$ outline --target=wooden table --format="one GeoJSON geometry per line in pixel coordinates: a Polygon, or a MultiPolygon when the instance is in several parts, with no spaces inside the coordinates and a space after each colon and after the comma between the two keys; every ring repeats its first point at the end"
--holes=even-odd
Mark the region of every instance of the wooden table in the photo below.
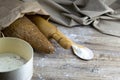
{"type": "Polygon", "coordinates": [[[93,60],[87,61],[82,60],[75,56],[70,48],[68,51],[62,48],[53,40],[51,41],[54,46],[55,46],[56,50],[54,53],[55,54],[36,53],[35,52],[34,61],[34,74],[32,80],[120,80],[120,38],[115,37],[103,34],[93,28],[88,26],[84,26],[72,28],[68,28],[60,26],[58,28],[67,36],[75,42],[79,44],[81,44],[93,50],[95,56],[93,60]]]}

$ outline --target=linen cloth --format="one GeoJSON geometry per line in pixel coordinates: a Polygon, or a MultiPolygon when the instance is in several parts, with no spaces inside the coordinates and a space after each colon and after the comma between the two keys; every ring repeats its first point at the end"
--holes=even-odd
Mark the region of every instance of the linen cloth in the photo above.
{"type": "Polygon", "coordinates": [[[103,33],[115,36],[120,37],[120,0],[22,0],[0,0],[0,30],[6,27],[7,27],[13,22],[17,19],[25,15],[26,14],[30,13],[35,14],[47,15],[49,18],[49,14],[51,17],[50,19],[55,22],[65,26],[68,27],[73,27],[83,25],[91,25],[99,31],[103,33]]]}
{"type": "Polygon", "coordinates": [[[120,37],[120,0],[38,0],[39,3],[43,8],[45,10],[51,15],[51,20],[53,20],[55,22],[68,27],[73,27],[81,25],[90,25],[92,24],[94,28],[95,28],[101,32],[107,34],[115,36],[120,37]]]}

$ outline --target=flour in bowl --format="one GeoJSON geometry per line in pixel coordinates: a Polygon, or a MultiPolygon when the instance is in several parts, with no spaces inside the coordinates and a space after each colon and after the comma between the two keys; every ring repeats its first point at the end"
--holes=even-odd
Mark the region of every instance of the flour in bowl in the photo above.
{"type": "Polygon", "coordinates": [[[0,72],[2,72],[11,71],[16,69],[20,67],[26,63],[26,60],[16,54],[12,53],[0,53],[0,72]]]}

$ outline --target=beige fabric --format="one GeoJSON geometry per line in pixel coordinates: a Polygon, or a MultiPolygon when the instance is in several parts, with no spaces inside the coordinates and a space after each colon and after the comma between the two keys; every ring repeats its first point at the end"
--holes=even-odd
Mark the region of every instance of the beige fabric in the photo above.
{"type": "Polygon", "coordinates": [[[33,13],[40,14],[48,15],[46,11],[44,11],[38,3],[39,2],[33,1],[35,2],[29,1],[30,2],[25,2],[17,0],[0,0],[0,31],[3,27],[4,28],[8,26],[17,19],[23,16],[24,14],[28,13],[35,14],[33,13]]]}
{"type": "Polygon", "coordinates": [[[51,15],[51,19],[56,22],[63,25],[68,27],[72,27],[82,25],[88,25],[93,24],[93,26],[101,32],[112,35],[120,37],[120,21],[119,23],[120,19],[120,0],[38,0],[38,1],[43,8],[51,15]]]}
{"type": "Polygon", "coordinates": [[[120,37],[120,22],[119,24],[120,18],[120,0],[38,0],[38,2],[37,2],[34,0],[14,0],[0,0],[0,29],[4,28],[8,26],[17,19],[27,13],[36,13],[40,14],[49,15],[47,14],[48,12],[51,16],[51,20],[60,24],[68,27],[72,27],[82,25],[88,25],[92,24],[93,26],[94,27],[100,31],[100,32],[116,36],[120,37]],[[24,1],[26,2],[23,2],[24,1]]]}

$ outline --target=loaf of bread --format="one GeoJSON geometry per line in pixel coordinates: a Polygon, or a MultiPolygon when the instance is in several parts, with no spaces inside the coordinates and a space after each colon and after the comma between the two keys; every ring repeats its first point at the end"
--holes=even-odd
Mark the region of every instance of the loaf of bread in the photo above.
{"type": "Polygon", "coordinates": [[[40,31],[36,26],[35,24],[30,21],[27,17],[23,17],[18,19],[14,22],[8,27],[1,31],[3,32],[5,36],[13,37],[17,37],[22,39],[26,41],[31,44],[31,45],[36,51],[48,53],[53,53],[54,49],[53,45],[48,41],[48,40],[40,31]]]}

